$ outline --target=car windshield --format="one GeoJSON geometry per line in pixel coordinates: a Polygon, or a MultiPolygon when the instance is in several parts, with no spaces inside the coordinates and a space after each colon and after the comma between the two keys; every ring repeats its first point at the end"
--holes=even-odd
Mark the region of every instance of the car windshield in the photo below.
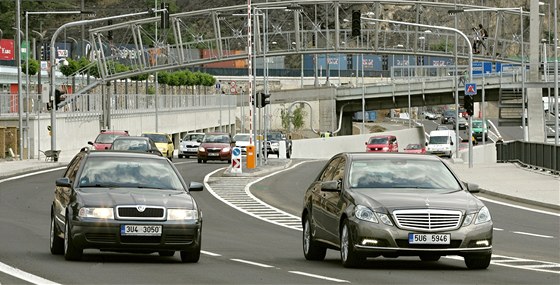
{"type": "Polygon", "coordinates": [[[447,144],[448,142],[449,137],[445,136],[431,136],[429,140],[429,144],[447,144]]]}
{"type": "Polygon", "coordinates": [[[414,150],[421,149],[421,146],[418,144],[410,144],[408,145],[407,145],[406,149],[414,150]]]}
{"type": "Polygon", "coordinates": [[[129,188],[181,190],[184,189],[180,179],[168,161],[162,159],[140,158],[135,158],[127,157],[125,160],[120,157],[90,157],[86,161],[78,181],[79,181],[78,187],[83,188],[93,187],[98,188],[129,188]]]}
{"type": "Polygon", "coordinates": [[[473,128],[480,128],[484,127],[482,125],[482,121],[474,121],[472,122],[473,128]]]}
{"type": "Polygon", "coordinates": [[[358,160],[352,162],[349,173],[349,180],[352,188],[399,188],[432,189],[447,190],[460,190],[461,186],[457,180],[447,167],[440,161],[419,160],[405,159],[373,159],[369,160],[358,160]]]}
{"type": "Polygon", "coordinates": [[[204,137],[204,134],[187,134],[183,139],[183,141],[198,141],[199,139],[201,142],[204,137]]]}
{"type": "Polygon", "coordinates": [[[278,141],[283,139],[281,133],[268,133],[267,136],[267,140],[271,141],[273,140],[278,141]]]}
{"type": "Polygon", "coordinates": [[[202,142],[207,143],[230,143],[230,140],[228,135],[215,134],[211,134],[205,136],[202,142]]]}
{"type": "Polygon", "coordinates": [[[250,139],[250,135],[248,134],[237,134],[234,136],[234,140],[237,141],[249,141],[250,139]]]}
{"type": "Polygon", "coordinates": [[[94,143],[110,144],[118,137],[123,135],[120,134],[99,134],[96,139],[94,143]]]}
{"type": "Polygon", "coordinates": [[[145,140],[140,140],[126,139],[128,140],[120,139],[116,139],[113,143],[111,147],[111,149],[118,150],[148,150],[149,148],[148,142],[145,140]]]}
{"type": "Polygon", "coordinates": [[[154,141],[156,143],[167,143],[168,141],[168,139],[166,135],[162,134],[143,134],[143,136],[148,137],[154,141]]]}
{"type": "Polygon", "coordinates": [[[453,110],[448,110],[444,112],[444,116],[447,117],[454,117],[455,115],[455,111],[453,110]]]}
{"type": "Polygon", "coordinates": [[[386,137],[382,137],[378,138],[370,138],[369,142],[367,143],[370,144],[387,144],[388,138],[386,137]]]}

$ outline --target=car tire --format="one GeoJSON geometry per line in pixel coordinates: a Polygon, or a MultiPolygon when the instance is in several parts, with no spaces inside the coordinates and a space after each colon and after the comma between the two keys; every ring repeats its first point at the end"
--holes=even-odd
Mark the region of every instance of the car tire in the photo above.
{"type": "Polygon", "coordinates": [[[327,248],[321,246],[315,241],[312,233],[312,229],[310,219],[308,215],[305,215],[303,223],[303,249],[304,255],[307,260],[311,260],[320,261],[325,259],[326,253],[327,248]]]}
{"type": "Polygon", "coordinates": [[[51,214],[50,235],[50,248],[51,254],[56,255],[60,255],[64,253],[64,239],[58,236],[59,232],[56,227],[54,213],[52,216],[51,214]]]}
{"type": "Polygon", "coordinates": [[[181,251],[180,253],[181,261],[184,263],[196,263],[199,261],[201,252],[201,233],[199,233],[198,238],[197,246],[193,249],[186,251],[181,251]]]}
{"type": "Polygon", "coordinates": [[[486,269],[490,265],[491,259],[491,253],[489,254],[468,255],[464,256],[465,263],[468,269],[486,269]]]}
{"type": "Polygon", "coordinates": [[[438,260],[442,257],[438,255],[424,254],[426,255],[420,255],[420,259],[425,262],[433,262],[440,261],[438,260]]]}
{"type": "Polygon", "coordinates": [[[231,164],[231,159],[228,159],[227,162],[229,164],[231,164]]]}
{"type": "Polygon", "coordinates": [[[160,251],[158,252],[159,256],[164,257],[169,257],[174,256],[175,252],[176,251],[160,251]]]}
{"type": "Polygon", "coordinates": [[[207,163],[207,160],[203,160],[203,163],[207,163]]]}
{"type": "Polygon", "coordinates": [[[188,155],[183,156],[188,159],[191,157],[188,155]]]}
{"type": "Polygon", "coordinates": [[[179,159],[183,158],[183,156],[179,154],[178,157],[179,159]]]}
{"type": "Polygon", "coordinates": [[[65,227],[64,240],[64,255],[66,260],[71,260],[76,261],[81,259],[83,252],[83,250],[75,246],[71,233],[68,219],[66,219],[65,227]]]}
{"type": "Polygon", "coordinates": [[[287,152],[286,156],[288,159],[291,158],[291,150],[287,152]]]}
{"type": "Polygon", "coordinates": [[[173,159],[173,154],[170,155],[172,156],[168,156],[168,158],[171,162],[173,159]]]}
{"type": "Polygon", "coordinates": [[[344,267],[351,268],[360,266],[365,261],[365,257],[354,250],[354,239],[351,232],[350,233],[349,221],[345,220],[342,227],[340,235],[340,248],[341,260],[344,267]]]}
{"type": "Polygon", "coordinates": [[[203,162],[202,161],[201,159],[197,159],[197,161],[199,164],[203,162]]]}

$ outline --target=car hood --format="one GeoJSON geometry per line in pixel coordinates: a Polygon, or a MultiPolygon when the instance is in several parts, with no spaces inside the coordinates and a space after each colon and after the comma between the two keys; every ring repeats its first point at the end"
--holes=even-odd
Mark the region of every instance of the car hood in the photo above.
{"type": "Polygon", "coordinates": [[[110,149],[112,145],[111,143],[94,143],[93,145],[94,149],[99,150],[101,150],[110,149]]]}
{"type": "Polygon", "coordinates": [[[181,144],[186,145],[200,145],[200,142],[196,141],[193,141],[190,140],[186,141],[182,141],[181,144]]]}
{"type": "Polygon", "coordinates": [[[230,144],[226,143],[203,143],[199,146],[206,148],[221,148],[230,147],[230,144]]]}
{"type": "Polygon", "coordinates": [[[241,147],[245,147],[249,145],[249,142],[247,141],[236,141],[236,146],[241,147]]]}
{"type": "Polygon", "coordinates": [[[448,209],[454,209],[467,210],[467,212],[474,211],[480,208],[483,204],[478,199],[468,192],[463,190],[452,192],[438,192],[418,190],[392,189],[387,190],[381,189],[357,189],[355,192],[356,204],[362,204],[383,212],[382,208],[392,213],[393,210],[402,209],[427,208],[448,209]]]}
{"type": "Polygon", "coordinates": [[[113,189],[108,193],[106,188],[88,188],[86,192],[80,191],[79,198],[85,206],[97,206],[101,205],[114,207],[120,205],[139,205],[162,206],[168,208],[178,208],[195,209],[195,202],[191,195],[183,191],[143,189],[131,188],[119,188],[113,189]]]}

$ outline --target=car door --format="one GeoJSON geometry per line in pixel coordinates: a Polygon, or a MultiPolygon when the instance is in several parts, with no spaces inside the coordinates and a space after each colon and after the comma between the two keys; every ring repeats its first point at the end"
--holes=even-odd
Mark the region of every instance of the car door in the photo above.
{"type": "Polygon", "coordinates": [[[341,159],[342,158],[338,157],[333,159],[326,165],[318,179],[313,185],[312,209],[311,210],[313,222],[316,228],[316,236],[322,239],[333,240],[336,238],[332,234],[332,230],[328,228],[332,223],[333,214],[328,212],[333,210],[331,205],[333,198],[333,194],[336,198],[336,193],[324,191],[321,190],[322,182],[332,181],[341,159]]]}
{"type": "Polygon", "coordinates": [[[335,167],[331,178],[330,179],[338,182],[339,188],[340,191],[331,191],[327,192],[323,191],[322,200],[325,215],[324,217],[324,221],[326,232],[330,241],[336,244],[339,244],[339,221],[344,208],[345,208],[344,202],[341,198],[343,189],[345,173],[346,163],[345,157],[340,157],[335,167]]]}
{"type": "MultiPolygon", "coordinates": [[[[55,190],[55,194],[53,206],[53,210],[58,222],[62,223],[65,219],[66,209],[70,202],[73,189],[70,187],[56,186],[55,190]]],[[[69,179],[71,185],[75,185],[76,176],[81,162],[83,157],[81,154],[77,154],[72,160],[68,166],[66,171],[63,177],[69,179]]]]}

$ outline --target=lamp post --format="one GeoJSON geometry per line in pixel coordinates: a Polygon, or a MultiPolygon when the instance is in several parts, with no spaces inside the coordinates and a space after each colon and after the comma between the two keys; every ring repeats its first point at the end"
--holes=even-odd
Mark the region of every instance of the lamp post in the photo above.
{"type": "MultiPolygon", "coordinates": [[[[40,123],[41,103],[43,102],[42,93],[42,87],[41,83],[42,71],[41,64],[39,64],[37,87],[37,94],[39,94],[39,96],[37,96],[39,102],[39,106],[37,109],[37,159],[40,160],[40,133],[41,135],[40,128],[40,123]],[[41,98],[38,97],[41,96],[41,98]]],[[[42,48],[43,46],[44,36],[46,32],[46,31],[42,33],[38,32],[39,31],[32,30],[32,32],[38,35],[40,39],[40,44],[42,48]]],[[[40,59],[40,55],[38,58],[40,59]]]]}

